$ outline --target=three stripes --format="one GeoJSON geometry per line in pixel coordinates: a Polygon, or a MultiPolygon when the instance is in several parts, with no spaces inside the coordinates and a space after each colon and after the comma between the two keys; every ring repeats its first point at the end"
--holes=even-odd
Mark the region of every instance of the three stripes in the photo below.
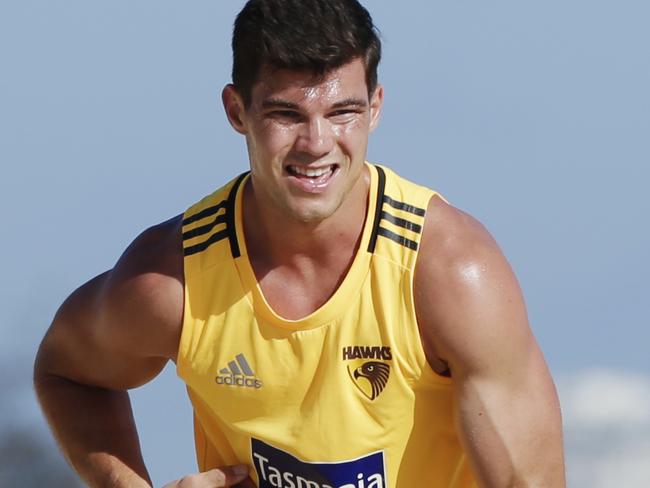
{"type": "Polygon", "coordinates": [[[398,217],[383,209],[385,204],[394,209],[414,215],[421,218],[425,216],[426,212],[424,209],[402,202],[396,200],[385,194],[385,188],[386,178],[385,173],[381,167],[376,166],[378,173],[378,184],[376,209],[374,225],[368,248],[368,252],[374,252],[376,244],[377,236],[385,237],[412,250],[417,250],[418,246],[418,242],[396,233],[381,225],[382,220],[389,222],[394,225],[412,232],[416,234],[420,234],[422,229],[421,225],[404,218],[398,217]]]}
{"type": "Polygon", "coordinates": [[[211,245],[224,239],[228,238],[230,243],[231,251],[233,258],[240,257],[240,252],[235,231],[235,199],[237,191],[243,180],[248,173],[247,172],[240,175],[232,186],[227,199],[220,202],[213,206],[204,209],[196,214],[184,218],[182,223],[183,231],[182,237],[185,256],[193,255],[206,249],[211,245]],[[219,224],[225,224],[225,227],[210,235],[205,239],[198,243],[190,245],[187,241],[211,233],[219,224]],[[186,227],[214,215],[214,219],[200,226],[185,230],[186,227]],[[220,213],[223,209],[224,213],[220,213]]]}
{"type": "Polygon", "coordinates": [[[241,376],[242,375],[251,377],[255,375],[243,354],[236,354],[235,360],[228,362],[228,367],[220,369],[219,373],[223,375],[241,376]]]}

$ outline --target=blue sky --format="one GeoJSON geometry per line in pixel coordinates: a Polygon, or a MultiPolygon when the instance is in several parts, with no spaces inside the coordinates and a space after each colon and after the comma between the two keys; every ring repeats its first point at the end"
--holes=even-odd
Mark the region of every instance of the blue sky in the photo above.
{"type": "MultiPolygon", "coordinates": [[[[650,362],[647,351],[650,340],[648,199],[645,192],[650,176],[650,62],[650,4],[640,1],[421,2],[365,2],[382,33],[385,51],[379,75],[387,94],[381,125],[371,138],[369,160],[389,165],[403,175],[441,191],[453,203],[479,218],[497,238],[522,283],[534,331],[545,353],[572,418],[581,418],[580,405],[601,405],[605,416],[616,409],[593,394],[593,382],[612,386],[633,403],[650,404],[650,362]]],[[[0,298],[0,362],[3,385],[11,391],[0,404],[3,426],[11,420],[42,434],[43,428],[29,385],[31,358],[59,303],[79,284],[113,265],[123,248],[145,227],[171,217],[248,166],[243,140],[227,126],[220,104],[220,89],[229,81],[231,24],[243,1],[52,2],[25,0],[0,4],[0,200],[5,213],[0,263],[4,278],[0,298]]],[[[188,403],[171,369],[157,381],[134,394],[145,455],[157,484],[194,469],[188,403]]],[[[566,431],[574,486],[589,486],[579,464],[604,463],[606,453],[587,454],[575,432],[612,436],[577,420],[566,431]]],[[[635,449],[650,449],[640,436],[650,424],[642,415],[641,424],[620,438],[635,449]]]]}

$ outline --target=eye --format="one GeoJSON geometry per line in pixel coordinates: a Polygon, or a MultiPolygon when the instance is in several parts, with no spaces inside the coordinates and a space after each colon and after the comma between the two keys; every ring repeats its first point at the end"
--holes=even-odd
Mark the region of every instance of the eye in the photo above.
{"type": "Polygon", "coordinates": [[[272,118],[276,119],[291,120],[298,120],[300,116],[300,113],[290,110],[275,110],[266,114],[272,118]]]}
{"type": "Polygon", "coordinates": [[[346,123],[351,121],[355,119],[361,112],[360,110],[352,108],[342,108],[344,109],[335,110],[329,114],[329,118],[335,123],[346,123]]]}
{"type": "Polygon", "coordinates": [[[330,116],[335,117],[339,117],[350,116],[354,115],[358,113],[358,111],[351,109],[340,109],[342,110],[337,110],[331,113],[330,116]]]}

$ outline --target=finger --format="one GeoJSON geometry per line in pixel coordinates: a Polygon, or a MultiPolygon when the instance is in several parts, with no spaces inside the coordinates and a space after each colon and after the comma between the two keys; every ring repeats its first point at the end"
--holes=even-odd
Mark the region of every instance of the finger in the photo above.
{"type": "Polygon", "coordinates": [[[242,464],[241,465],[237,465],[218,468],[200,474],[202,484],[198,485],[199,486],[207,488],[215,488],[230,487],[246,479],[248,475],[248,467],[242,464]]]}
{"type": "Polygon", "coordinates": [[[188,475],[178,480],[164,486],[163,488],[221,488],[232,487],[247,478],[248,468],[246,465],[234,465],[215,469],[205,472],[188,475]]]}
{"type": "Polygon", "coordinates": [[[247,477],[247,478],[237,485],[236,486],[235,488],[256,488],[256,486],[250,477],[247,477]]]}

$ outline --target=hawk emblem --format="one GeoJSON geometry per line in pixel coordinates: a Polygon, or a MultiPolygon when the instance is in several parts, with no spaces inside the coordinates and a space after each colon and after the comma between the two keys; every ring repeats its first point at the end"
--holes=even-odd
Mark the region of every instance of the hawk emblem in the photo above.
{"type": "Polygon", "coordinates": [[[384,389],[388,381],[390,374],[390,365],[384,362],[378,361],[367,361],[356,367],[348,365],[348,372],[353,382],[362,393],[371,400],[374,400],[384,389]]]}

